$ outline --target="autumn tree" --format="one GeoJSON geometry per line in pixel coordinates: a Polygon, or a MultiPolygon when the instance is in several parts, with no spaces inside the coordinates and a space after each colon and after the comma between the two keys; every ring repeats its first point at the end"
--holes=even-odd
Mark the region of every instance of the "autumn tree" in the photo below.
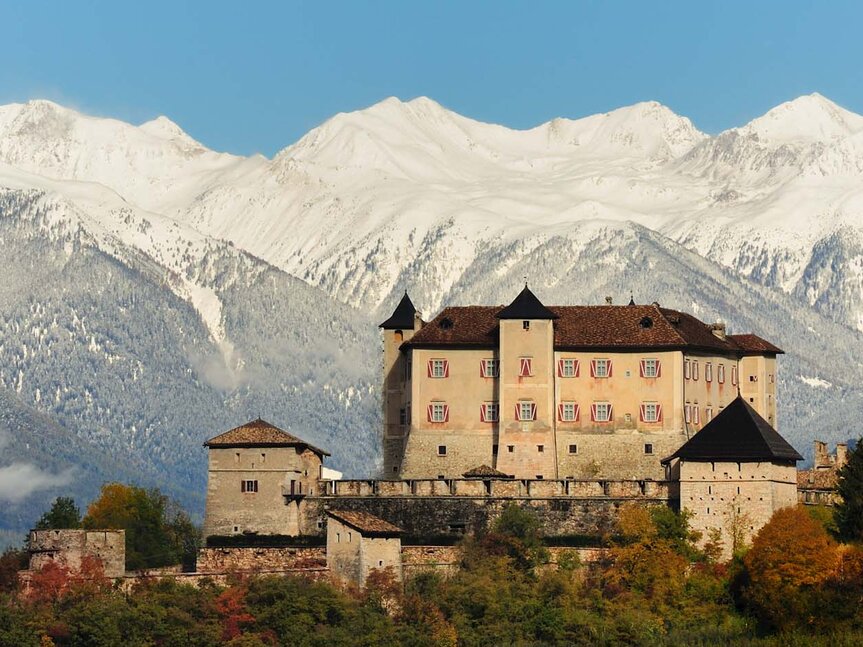
{"type": "Polygon", "coordinates": [[[836,507],[835,518],[840,538],[846,541],[863,541],[863,438],[857,442],[855,449],[849,453],[848,462],[839,472],[838,493],[843,501],[836,507]]]}
{"type": "Polygon", "coordinates": [[[73,498],[61,496],[56,498],[49,510],[43,514],[36,524],[36,529],[75,529],[81,527],[81,515],[80,511],[73,498]]]}

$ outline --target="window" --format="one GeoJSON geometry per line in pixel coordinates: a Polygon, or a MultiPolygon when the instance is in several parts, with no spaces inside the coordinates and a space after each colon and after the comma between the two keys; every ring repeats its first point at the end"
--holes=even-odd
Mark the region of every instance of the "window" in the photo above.
{"type": "Polygon", "coordinates": [[[612,360],[608,359],[595,359],[591,361],[591,377],[598,378],[607,378],[612,376],[612,360]]]}
{"type": "Polygon", "coordinates": [[[660,377],[660,360],[653,358],[648,358],[646,359],[642,359],[640,363],[640,377],[649,378],[655,378],[660,377]]]}
{"type": "Polygon", "coordinates": [[[570,444],[568,448],[569,454],[577,454],[578,452],[578,448],[576,444],[570,444]]]}
{"type": "Polygon", "coordinates": [[[428,405],[427,410],[428,422],[439,423],[448,422],[449,412],[449,408],[447,404],[443,402],[433,402],[428,405]]]}
{"type": "Polygon", "coordinates": [[[558,406],[558,417],[560,421],[570,422],[579,421],[579,405],[574,402],[561,402],[558,406]]]}
{"type": "Polygon", "coordinates": [[[758,381],[758,377],[755,375],[750,375],[749,377],[749,381],[752,382],[756,382],[758,381]]]}
{"type": "Polygon", "coordinates": [[[527,331],[530,330],[530,321],[526,320],[523,320],[523,330],[527,331]]]}
{"type": "Polygon", "coordinates": [[[261,453],[261,460],[262,464],[266,462],[266,453],[261,453]]]}
{"type": "Polygon", "coordinates": [[[713,382],[713,367],[712,362],[705,362],[705,382],[713,382]]]}
{"type": "Polygon", "coordinates": [[[538,453],[544,453],[544,445],[540,445],[542,444],[538,445],[537,444],[537,449],[538,453]]]}
{"type": "Polygon", "coordinates": [[[713,416],[713,411],[712,407],[706,407],[705,412],[705,418],[706,422],[708,422],[712,420],[713,416]]]}
{"type": "Polygon", "coordinates": [[[732,366],[731,371],[731,381],[732,385],[737,385],[738,382],[737,377],[737,367],[732,366]]]}
{"type": "Polygon", "coordinates": [[[690,360],[686,359],[684,361],[684,375],[685,379],[691,379],[691,364],[690,360]]]}
{"type": "Polygon", "coordinates": [[[258,493],[258,480],[241,480],[241,493],[258,493]]]}
{"type": "Polygon", "coordinates": [[[599,402],[591,404],[591,420],[595,422],[608,422],[612,420],[612,405],[607,402],[599,402]]]}
{"type": "Polygon", "coordinates": [[[699,368],[698,361],[696,360],[692,360],[692,379],[696,382],[699,378],[699,368]]]}
{"type": "Polygon", "coordinates": [[[240,452],[236,452],[235,455],[235,463],[239,463],[240,461],[240,452]]]}
{"type": "Polygon", "coordinates": [[[480,416],[481,422],[499,422],[499,403],[495,401],[482,403],[481,407],[480,416]]]}
{"type": "Polygon", "coordinates": [[[697,425],[700,424],[700,408],[696,405],[694,405],[693,408],[692,414],[694,423],[697,425]]]}
{"type": "Polygon", "coordinates": [[[536,419],[536,411],[537,407],[536,403],[529,401],[522,401],[517,403],[515,412],[517,421],[532,421],[536,419]]]}
{"type": "Polygon", "coordinates": [[[437,448],[437,455],[440,456],[446,456],[447,454],[447,447],[444,445],[439,445],[437,448]]]}
{"type": "Polygon", "coordinates": [[[514,453],[514,445],[507,445],[507,449],[508,453],[514,453]]]}
{"type": "Polygon", "coordinates": [[[407,425],[407,412],[406,408],[401,408],[399,413],[400,425],[404,426],[407,425]]]}
{"type": "Polygon", "coordinates": [[[486,378],[494,378],[499,377],[499,359],[481,359],[481,377],[486,378]]]}
{"type": "Polygon", "coordinates": [[[428,377],[433,378],[445,378],[449,377],[449,369],[448,360],[444,359],[429,359],[427,367],[428,377]]]}
{"type": "Polygon", "coordinates": [[[651,443],[645,443],[644,446],[644,453],[648,455],[652,455],[653,453],[653,444],[651,443]]]}
{"type": "Polygon", "coordinates": [[[686,403],[684,407],[684,417],[686,423],[692,423],[692,404],[686,403]]]}
{"type": "Polygon", "coordinates": [[[662,409],[660,404],[655,402],[646,402],[641,404],[640,409],[640,420],[643,422],[653,423],[662,421],[662,409]]]}
{"type": "Polygon", "coordinates": [[[717,380],[719,384],[725,384],[725,365],[720,363],[717,367],[717,380]]]}
{"type": "Polygon", "coordinates": [[[520,357],[519,375],[520,377],[533,376],[532,367],[532,357],[520,357]]]}
{"type": "Polygon", "coordinates": [[[580,363],[578,359],[572,358],[558,359],[558,377],[578,377],[580,370],[580,363]]]}

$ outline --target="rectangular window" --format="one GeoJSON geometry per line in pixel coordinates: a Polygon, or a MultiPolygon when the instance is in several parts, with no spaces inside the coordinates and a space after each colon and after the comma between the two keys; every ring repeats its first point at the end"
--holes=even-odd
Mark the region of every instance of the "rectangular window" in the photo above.
{"type": "Polygon", "coordinates": [[[241,480],[241,493],[258,493],[258,480],[241,480]]]}
{"type": "Polygon", "coordinates": [[[544,445],[537,445],[537,449],[538,453],[544,453],[544,445]]]}
{"type": "Polygon", "coordinates": [[[692,360],[692,379],[696,382],[699,378],[699,364],[697,360],[692,360]]]}
{"type": "Polygon", "coordinates": [[[578,452],[578,448],[576,444],[570,444],[568,448],[569,452],[569,454],[577,454],[578,452]]]}
{"type": "Polygon", "coordinates": [[[612,360],[601,358],[592,360],[591,361],[591,377],[598,378],[607,378],[612,376],[612,360]]]}
{"type": "Polygon", "coordinates": [[[737,371],[737,367],[732,366],[731,371],[731,381],[732,385],[737,385],[738,381],[737,377],[738,375],[737,371]]]}
{"type": "Polygon", "coordinates": [[[600,402],[591,404],[591,420],[595,422],[608,422],[612,420],[612,407],[611,403],[605,402],[600,402]]]}
{"type": "Polygon", "coordinates": [[[566,358],[558,360],[558,376],[567,378],[578,377],[580,372],[580,363],[578,359],[572,358],[566,358]]]}
{"type": "Polygon", "coordinates": [[[684,407],[684,417],[686,423],[692,423],[692,405],[688,403],[684,407]]]}
{"type": "Polygon", "coordinates": [[[517,421],[532,421],[536,419],[536,413],[537,407],[536,403],[529,401],[522,401],[517,403],[515,412],[517,421]]]}
{"type": "Polygon", "coordinates": [[[717,380],[719,384],[725,384],[725,365],[720,363],[717,367],[717,380]]]}
{"type": "Polygon", "coordinates": [[[705,382],[713,382],[713,367],[712,362],[705,362],[705,382]]]}
{"type": "Polygon", "coordinates": [[[444,402],[433,402],[428,405],[427,410],[428,422],[441,423],[448,422],[449,412],[449,406],[444,402]]]}
{"type": "Polygon", "coordinates": [[[523,330],[527,331],[530,330],[530,321],[528,320],[523,320],[523,330]]]}
{"type": "Polygon", "coordinates": [[[693,420],[696,425],[700,424],[700,409],[701,408],[694,404],[692,414],[693,420]]]}
{"type": "Polygon", "coordinates": [[[407,425],[407,412],[406,408],[401,408],[400,411],[400,425],[404,426],[407,425]]]}
{"type": "Polygon", "coordinates": [[[712,407],[707,407],[705,410],[705,418],[706,422],[708,422],[712,420],[713,416],[713,411],[712,407]]]}
{"type": "Polygon", "coordinates": [[[499,359],[481,359],[481,377],[486,378],[495,378],[499,377],[499,359]]]}
{"type": "Polygon", "coordinates": [[[690,360],[686,359],[684,361],[684,375],[685,379],[691,379],[691,364],[690,360]]]}
{"type": "Polygon", "coordinates": [[[579,421],[579,405],[574,402],[561,402],[558,406],[558,417],[560,421],[571,422],[579,421]]]}
{"type": "Polygon", "coordinates": [[[645,443],[644,446],[644,453],[648,455],[652,455],[653,453],[653,444],[651,443],[645,443]]]}
{"type": "Polygon", "coordinates": [[[449,367],[448,360],[444,359],[429,359],[427,368],[428,372],[428,377],[433,378],[445,378],[449,377],[449,367]]]}
{"type": "Polygon", "coordinates": [[[481,422],[499,422],[499,403],[496,401],[489,401],[491,402],[486,402],[481,405],[481,422]]]}
{"type": "Polygon", "coordinates": [[[447,454],[447,447],[444,445],[439,445],[437,448],[437,454],[440,456],[446,456],[447,454]]]}
{"type": "Polygon", "coordinates": [[[533,376],[532,367],[532,358],[528,357],[521,357],[519,361],[520,361],[519,370],[519,376],[522,377],[533,376]]]}
{"type": "Polygon", "coordinates": [[[508,453],[514,453],[514,445],[507,445],[507,449],[508,453]]]}
{"type": "Polygon", "coordinates": [[[641,404],[640,411],[640,417],[642,422],[655,423],[661,421],[661,404],[654,402],[646,402],[641,404]]]}
{"type": "Polygon", "coordinates": [[[749,381],[752,382],[757,382],[758,378],[756,375],[750,375],[749,377],[749,381]]]}
{"type": "Polygon", "coordinates": [[[648,358],[646,359],[642,359],[640,363],[640,377],[649,378],[655,378],[660,377],[660,360],[653,358],[648,358]]]}

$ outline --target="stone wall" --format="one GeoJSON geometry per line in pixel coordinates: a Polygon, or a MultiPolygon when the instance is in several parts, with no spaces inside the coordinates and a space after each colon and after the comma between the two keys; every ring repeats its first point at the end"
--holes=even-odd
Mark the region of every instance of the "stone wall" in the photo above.
{"type": "Polygon", "coordinates": [[[55,563],[65,567],[74,573],[80,571],[83,558],[94,557],[102,563],[106,577],[119,577],[125,573],[125,531],[119,530],[47,529],[49,530],[31,530],[28,541],[28,550],[30,554],[29,570],[38,571],[50,563],[55,563]]]}
{"type": "Polygon", "coordinates": [[[281,571],[312,568],[322,568],[326,566],[326,549],[322,546],[309,548],[304,547],[254,548],[231,547],[215,548],[203,548],[198,551],[197,572],[204,573],[248,572],[255,571],[281,571]]]}

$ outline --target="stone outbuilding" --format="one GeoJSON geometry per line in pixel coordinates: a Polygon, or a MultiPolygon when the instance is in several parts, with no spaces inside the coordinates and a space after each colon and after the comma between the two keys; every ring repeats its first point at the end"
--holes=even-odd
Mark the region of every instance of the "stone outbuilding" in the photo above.
{"type": "Polygon", "coordinates": [[[102,566],[105,575],[111,578],[122,577],[125,572],[125,531],[101,529],[97,530],[71,529],[46,529],[42,530],[31,530],[28,538],[29,572],[39,571],[49,564],[56,564],[68,569],[70,573],[76,574],[81,572],[83,562],[88,558],[93,558],[102,566]]]}
{"type": "Polygon", "coordinates": [[[401,538],[401,529],[369,513],[358,511],[347,511],[327,510],[327,565],[332,575],[342,581],[362,587],[373,570],[382,570],[390,569],[397,581],[402,582],[401,538]]]}
{"type": "Polygon", "coordinates": [[[668,469],[670,478],[679,482],[680,507],[691,512],[690,527],[702,533],[702,542],[707,541],[712,530],[719,530],[723,548],[723,558],[730,558],[735,547],[750,540],[778,509],[797,504],[797,479],[796,462],[803,458],[779,433],[742,398],[738,397],[678,450],[662,461],[668,469]]]}
{"type": "Polygon", "coordinates": [[[208,450],[208,481],[204,533],[205,537],[232,535],[280,535],[295,536],[301,534],[300,519],[300,507],[305,497],[316,492],[322,477],[323,461],[329,453],[259,418],[215,437],[204,443],[208,450]]]}

